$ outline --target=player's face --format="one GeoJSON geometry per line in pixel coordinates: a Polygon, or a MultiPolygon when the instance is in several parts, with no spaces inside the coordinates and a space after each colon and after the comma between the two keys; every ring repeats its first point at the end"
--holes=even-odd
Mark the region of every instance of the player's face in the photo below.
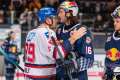
{"type": "Polygon", "coordinates": [[[60,22],[63,23],[67,22],[67,19],[65,15],[65,10],[64,9],[60,9],[58,15],[60,19],[60,22]]]}
{"type": "Polygon", "coordinates": [[[114,20],[114,25],[115,31],[120,31],[120,18],[116,18],[112,19],[114,20]]]}
{"type": "Polygon", "coordinates": [[[53,29],[55,29],[57,25],[57,21],[58,22],[57,16],[53,16],[53,23],[50,28],[53,29]]]}
{"type": "Polygon", "coordinates": [[[13,33],[9,36],[13,39],[15,38],[15,33],[13,33]]]}

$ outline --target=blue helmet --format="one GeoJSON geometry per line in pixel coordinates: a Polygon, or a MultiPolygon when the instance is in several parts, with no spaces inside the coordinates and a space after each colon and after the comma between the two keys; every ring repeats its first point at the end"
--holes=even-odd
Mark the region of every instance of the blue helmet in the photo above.
{"type": "Polygon", "coordinates": [[[44,7],[42,8],[38,11],[38,17],[40,22],[45,22],[46,21],[46,17],[50,17],[48,18],[53,19],[53,16],[58,14],[56,12],[53,8],[49,7],[44,7]]]}
{"type": "Polygon", "coordinates": [[[10,34],[14,33],[14,31],[10,31],[9,30],[8,35],[12,35],[10,34]]]}
{"type": "Polygon", "coordinates": [[[112,17],[116,18],[120,18],[120,6],[118,6],[111,15],[112,17]]]}

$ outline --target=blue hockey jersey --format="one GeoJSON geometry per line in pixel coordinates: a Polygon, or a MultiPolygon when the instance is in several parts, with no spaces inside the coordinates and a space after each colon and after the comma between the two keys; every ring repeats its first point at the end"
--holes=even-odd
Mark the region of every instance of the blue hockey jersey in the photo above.
{"type": "MultiPolygon", "coordinates": [[[[80,38],[81,39],[76,40],[76,42],[71,46],[71,48],[72,46],[71,51],[77,51],[80,58],[78,59],[80,63],[80,67],[81,67],[79,71],[84,71],[91,67],[94,61],[94,55],[92,43],[90,35],[90,32],[87,28],[87,34],[80,38]]],[[[57,38],[60,42],[64,42],[63,41],[68,39],[73,35],[73,31],[75,28],[75,26],[77,30],[82,27],[84,27],[82,25],[78,24],[77,24],[68,30],[65,30],[65,24],[63,24],[59,27],[58,28],[56,34],[57,38]]],[[[82,74],[80,73],[76,74],[72,74],[73,77],[78,75],[78,76],[82,74]]],[[[66,75],[60,74],[64,76],[61,76],[62,77],[68,78],[66,77],[65,76],[66,75]]],[[[59,70],[58,75],[60,72],[59,70]]]]}
{"type": "Polygon", "coordinates": [[[106,53],[105,63],[106,75],[114,75],[113,71],[116,67],[120,67],[120,38],[119,37],[115,37],[115,35],[116,31],[115,31],[109,35],[107,39],[105,47],[106,53]]]}
{"type": "Polygon", "coordinates": [[[15,41],[11,41],[7,39],[3,41],[5,42],[3,43],[6,43],[6,46],[2,45],[1,46],[2,49],[5,50],[5,51],[9,57],[10,57],[15,60],[16,59],[17,51],[17,43],[15,41]]]}

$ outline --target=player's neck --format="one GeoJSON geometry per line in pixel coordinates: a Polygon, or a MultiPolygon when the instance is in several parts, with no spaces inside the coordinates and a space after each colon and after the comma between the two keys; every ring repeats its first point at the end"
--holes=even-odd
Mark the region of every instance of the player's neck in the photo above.
{"type": "Polygon", "coordinates": [[[43,27],[49,26],[45,23],[43,23],[41,24],[39,25],[43,27]]]}
{"type": "Polygon", "coordinates": [[[69,26],[70,24],[70,20],[64,23],[66,24],[64,25],[69,26]]]}
{"type": "Polygon", "coordinates": [[[9,40],[13,42],[15,40],[12,38],[9,40]]]}

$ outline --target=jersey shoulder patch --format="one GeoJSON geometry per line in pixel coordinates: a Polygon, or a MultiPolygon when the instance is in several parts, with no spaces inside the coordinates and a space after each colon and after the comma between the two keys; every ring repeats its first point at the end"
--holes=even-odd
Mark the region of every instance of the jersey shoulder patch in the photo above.
{"type": "Polygon", "coordinates": [[[32,40],[36,33],[34,32],[30,32],[29,34],[28,32],[27,40],[28,42],[32,40]]]}

